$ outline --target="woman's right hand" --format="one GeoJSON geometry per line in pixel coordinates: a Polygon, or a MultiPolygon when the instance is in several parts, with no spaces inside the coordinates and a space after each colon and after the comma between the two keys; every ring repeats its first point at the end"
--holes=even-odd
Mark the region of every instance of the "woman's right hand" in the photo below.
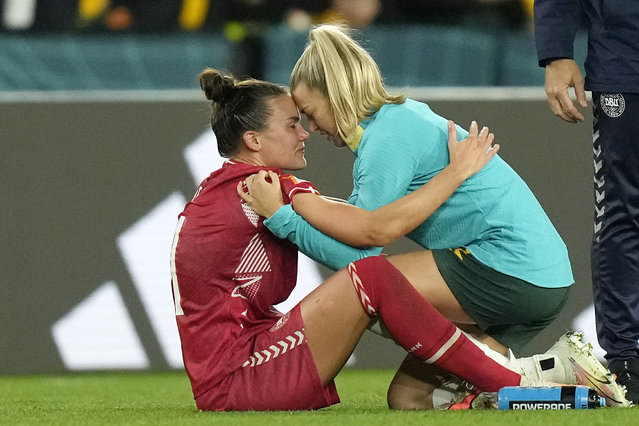
{"type": "Polygon", "coordinates": [[[448,168],[457,173],[465,180],[483,168],[498,151],[500,147],[499,144],[492,145],[494,138],[494,134],[490,133],[488,127],[483,127],[481,131],[478,131],[478,125],[474,120],[469,127],[469,134],[466,139],[458,142],[455,123],[452,121],[448,121],[448,145],[450,160],[448,168]]]}
{"type": "Polygon", "coordinates": [[[257,174],[254,174],[239,182],[237,188],[238,195],[258,214],[269,219],[278,209],[284,205],[279,178],[279,176],[273,171],[260,170],[257,174]]]}

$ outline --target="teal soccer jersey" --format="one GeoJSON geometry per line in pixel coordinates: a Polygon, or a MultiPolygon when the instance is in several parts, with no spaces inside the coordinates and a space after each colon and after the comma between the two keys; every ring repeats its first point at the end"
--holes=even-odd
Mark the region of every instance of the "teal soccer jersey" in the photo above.
{"type": "MultiPolygon", "coordinates": [[[[424,222],[406,236],[426,249],[465,247],[482,263],[498,271],[543,287],[564,287],[574,283],[566,247],[543,209],[527,185],[503,159],[496,155],[483,169],[463,183],[447,201],[424,222]]],[[[374,210],[411,192],[425,184],[449,163],[447,120],[437,115],[424,103],[408,99],[402,104],[388,104],[360,123],[363,131],[360,141],[348,144],[356,156],[353,172],[353,191],[348,200],[352,204],[370,210],[374,210]]],[[[264,222],[274,233],[295,243],[301,251],[320,262],[337,269],[356,259],[381,252],[381,248],[358,250],[340,243],[316,230],[292,210],[290,206],[286,206],[264,222]]],[[[468,132],[458,127],[457,131],[460,141],[467,136],[468,132]]]]}

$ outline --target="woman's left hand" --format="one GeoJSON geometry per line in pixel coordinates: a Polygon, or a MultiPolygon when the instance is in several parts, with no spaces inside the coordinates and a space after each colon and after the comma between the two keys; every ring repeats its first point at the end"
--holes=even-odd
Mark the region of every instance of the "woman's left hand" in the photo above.
{"type": "Polygon", "coordinates": [[[237,190],[238,195],[258,214],[267,218],[273,215],[278,209],[284,205],[278,174],[272,171],[260,170],[259,172],[248,177],[245,180],[238,183],[237,190]]]}
{"type": "Polygon", "coordinates": [[[455,123],[448,120],[448,131],[449,137],[448,146],[450,158],[450,166],[465,179],[480,171],[499,150],[499,144],[492,145],[494,138],[494,134],[490,133],[488,127],[483,127],[481,131],[478,131],[478,124],[474,121],[470,124],[468,138],[458,142],[455,123]]]}

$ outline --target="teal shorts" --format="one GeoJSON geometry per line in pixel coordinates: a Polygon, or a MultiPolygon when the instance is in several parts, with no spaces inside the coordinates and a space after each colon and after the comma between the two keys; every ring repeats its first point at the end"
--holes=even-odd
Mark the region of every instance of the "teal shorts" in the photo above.
{"type": "Polygon", "coordinates": [[[499,272],[481,263],[464,248],[433,250],[432,252],[441,275],[464,310],[484,332],[512,350],[517,355],[521,354],[521,349],[535,336],[551,323],[559,314],[567,300],[571,286],[558,288],[546,288],[537,286],[525,281],[499,272]]]}

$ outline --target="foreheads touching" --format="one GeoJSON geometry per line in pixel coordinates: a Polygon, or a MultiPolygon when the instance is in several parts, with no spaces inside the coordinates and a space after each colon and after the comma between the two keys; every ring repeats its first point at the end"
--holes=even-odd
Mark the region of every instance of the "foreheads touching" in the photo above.
{"type": "Polygon", "coordinates": [[[310,31],[308,44],[293,69],[290,81],[291,93],[303,112],[308,115],[307,110],[299,101],[303,99],[302,92],[311,93],[316,92],[327,99],[331,114],[333,114],[337,132],[343,139],[356,128],[359,122],[373,111],[379,109],[383,104],[391,102],[403,102],[403,97],[391,97],[384,87],[378,66],[370,55],[351,35],[351,30],[342,25],[321,25],[310,31]]]}

